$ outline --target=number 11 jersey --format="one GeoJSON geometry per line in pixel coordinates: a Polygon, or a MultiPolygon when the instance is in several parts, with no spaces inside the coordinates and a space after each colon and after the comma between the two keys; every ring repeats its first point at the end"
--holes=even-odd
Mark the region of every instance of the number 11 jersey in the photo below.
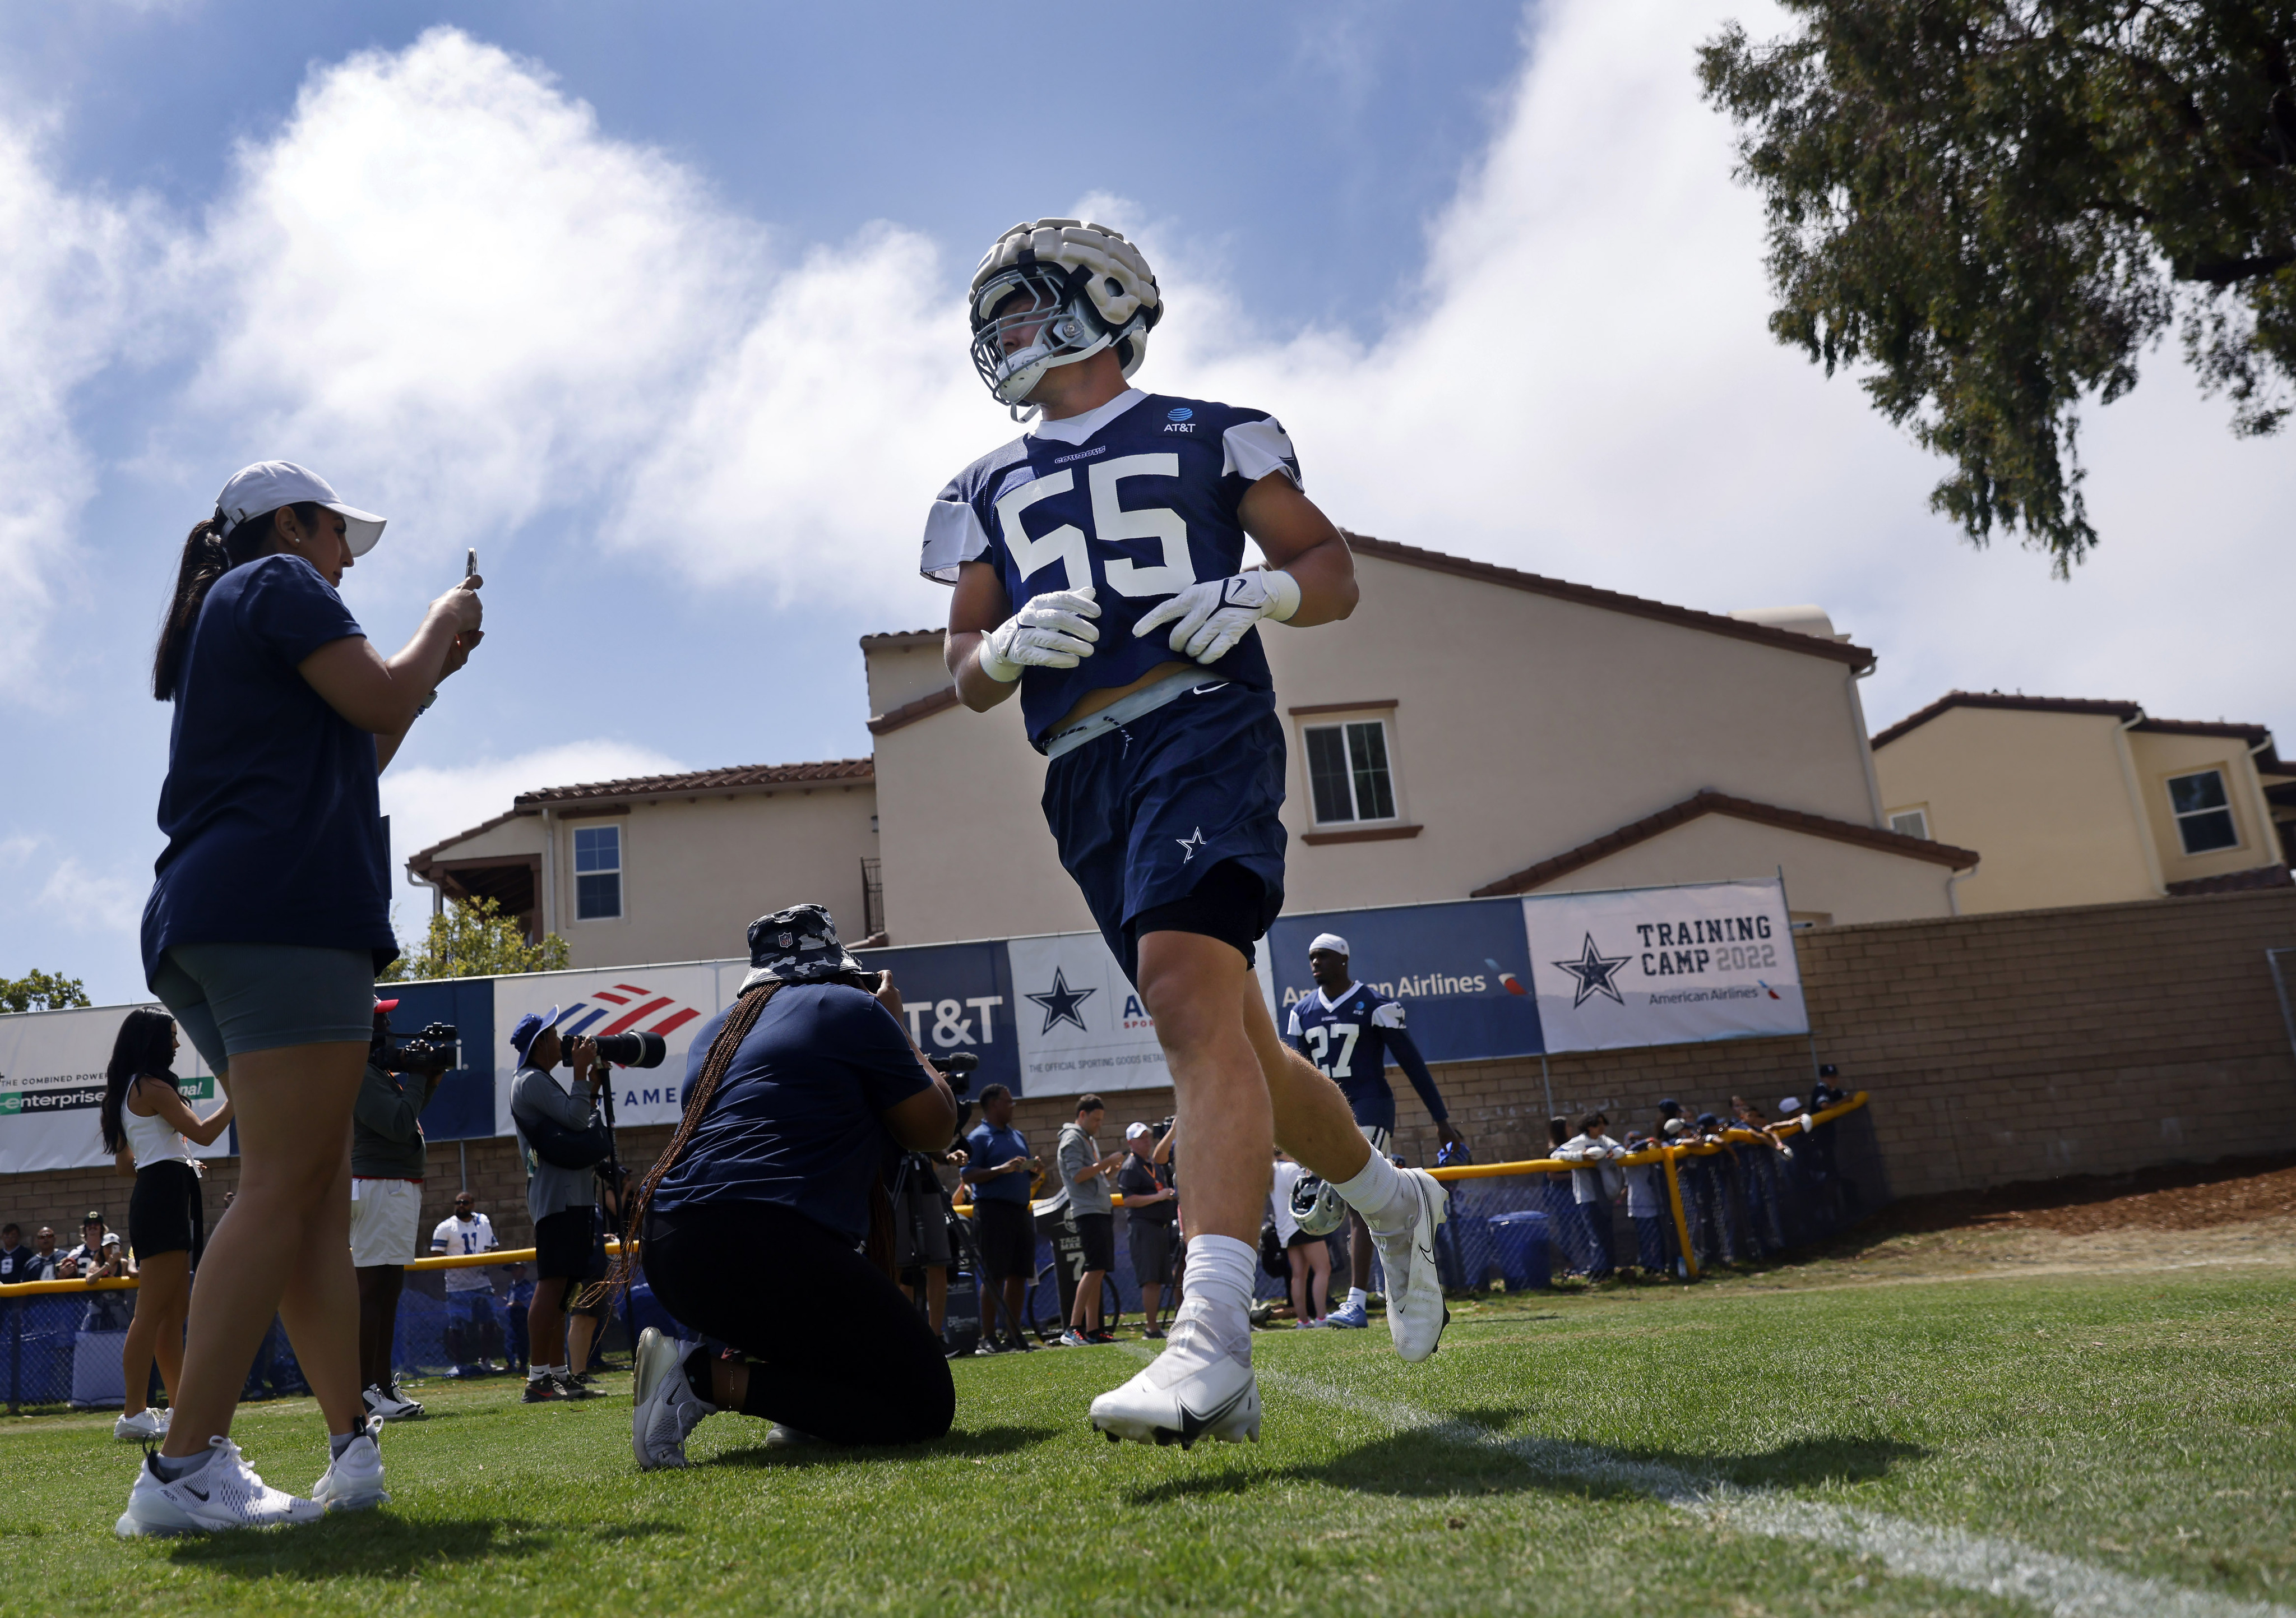
{"type": "MultiPolygon", "coordinates": [[[[1101,612],[1095,652],[1071,669],[1028,668],[1021,677],[1021,702],[1029,739],[1042,752],[1046,731],[1090,691],[1128,686],[1159,664],[1179,658],[1168,646],[1168,627],[1136,639],[1131,626],[1152,606],[1195,583],[1242,572],[1245,538],[1237,513],[1245,493],[1259,479],[1278,471],[1300,484],[1297,458],[1282,425],[1264,411],[1130,390],[1079,416],[1036,423],[1027,433],[972,464],[939,492],[927,521],[921,568],[925,576],[953,584],[964,562],[994,564],[1014,611],[1036,595],[1094,586],[1101,612]]],[[[1263,690],[1273,683],[1256,628],[1205,673],[1263,690]]]]}

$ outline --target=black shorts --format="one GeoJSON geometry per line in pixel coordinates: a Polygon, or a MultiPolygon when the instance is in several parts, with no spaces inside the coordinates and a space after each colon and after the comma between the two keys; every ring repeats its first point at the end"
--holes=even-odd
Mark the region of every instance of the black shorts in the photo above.
{"type": "Polygon", "coordinates": [[[1175,1227],[1172,1220],[1150,1220],[1136,1219],[1129,1221],[1129,1249],[1136,1285],[1169,1285],[1173,1282],[1177,1244],[1174,1238],[1175,1227]]]}
{"type": "Polygon", "coordinates": [[[1079,1237],[1083,1269],[1086,1271],[1110,1271],[1114,1266],[1113,1216],[1109,1213],[1072,1214],[1072,1220],[1079,1237]]]}
{"type": "Polygon", "coordinates": [[[1300,1249],[1328,1242],[1328,1236],[1313,1235],[1304,1231],[1296,1231],[1284,1245],[1287,1250],[1300,1249]]]}
{"type": "Polygon", "coordinates": [[[939,1196],[917,1188],[909,1188],[893,1202],[893,1233],[896,1269],[904,1269],[920,1266],[950,1268],[953,1258],[945,1213],[939,1196]]]}
{"type": "Polygon", "coordinates": [[[197,1267],[204,1247],[204,1213],[201,1178],[187,1162],[174,1160],[156,1162],[136,1170],[128,1212],[128,1244],[139,1261],[167,1253],[189,1252],[193,1267],[197,1267]]]}
{"type": "Polygon", "coordinates": [[[987,1277],[998,1281],[1009,1277],[1029,1278],[1036,1273],[1037,1239],[1029,1203],[982,1198],[974,1202],[974,1237],[987,1277]]]}
{"type": "Polygon", "coordinates": [[[594,1207],[566,1209],[541,1219],[535,1227],[537,1278],[586,1280],[604,1278],[603,1253],[594,1207]]]}

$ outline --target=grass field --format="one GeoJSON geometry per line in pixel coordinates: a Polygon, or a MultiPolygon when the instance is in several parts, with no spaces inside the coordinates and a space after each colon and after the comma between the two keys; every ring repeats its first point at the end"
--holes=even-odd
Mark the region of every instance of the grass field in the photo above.
{"type": "MultiPolygon", "coordinates": [[[[1106,1445],[1082,1419],[1087,1400],[1136,1368],[1136,1347],[1042,1352],[959,1364],[957,1429],[941,1444],[894,1453],[766,1451],[763,1423],[718,1416],[693,1436],[694,1471],[641,1475],[632,1466],[627,1397],[529,1409],[507,1383],[425,1388],[433,1417],[387,1435],[392,1507],[291,1532],[125,1545],[111,1536],[138,1452],[110,1440],[108,1416],[0,1422],[0,1608],[12,1613],[770,1612],[1816,1614],[2296,1613],[2296,1264],[2250,1262],[2194,1269],[1873,1285],[1843,1266],[1800,1266],[1792,1287],[1738,1285],[1465,1302],[1435,1360],[1409,1368],[1392,1359],[1383,1333],[1266,1333],[1256,1345],[1268,1420],[1259,1446],[1160,1450],[1106,1445]]],[[[269,1480],[304,1491],[324,1461],[313,1406],[250,1406],[237,1435],[269,1480]]]]}

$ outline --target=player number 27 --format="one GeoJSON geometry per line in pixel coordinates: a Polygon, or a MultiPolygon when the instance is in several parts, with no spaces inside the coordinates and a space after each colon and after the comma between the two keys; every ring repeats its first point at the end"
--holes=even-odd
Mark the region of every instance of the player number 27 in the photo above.
{"type": "Polygon", "coordinates": [[[1313,1047],[1312,1058],[1316,1066],[1335,1080],[1351,1077],[1351,1056],[1360,1034],[1360,1025],[1351,1023],[1313,1024],[1303,1031],[1303,1036],[1313,1047]],[[1343,1036],[1335,1057],[1327,1062],[1332,1036],[1343,1036]]]}
{"type": "MultiPolygon", "coordinates": [[[[1196,582],[1185,520],[1170,507],[1123,508],[1119,497],[1119,483],[1128,476],[1177,477],[1180,464],[1175,453],[1128,456],[1091,464],[1087,473],[1095,537],[1103,541],[1139,538],[1160,539],[1162,563],[1145,566],[1123,556],[1108,558],[1103,573],[1108,585],[1120,595],[1135,597],[1171,595],[1196,582]]],[[[1070,492],[1075,485],[1072,467],[1051,473],[1014,489],[996,503],[1004,534],[1024,583],[1057,559],[1065,564],[1068,589],[1081,589],[1095,579],[1086,533],[1073,523],[1062,523],[1038,538],[1029,538],[1021,514],[1037,501],[1070,492]]]]}

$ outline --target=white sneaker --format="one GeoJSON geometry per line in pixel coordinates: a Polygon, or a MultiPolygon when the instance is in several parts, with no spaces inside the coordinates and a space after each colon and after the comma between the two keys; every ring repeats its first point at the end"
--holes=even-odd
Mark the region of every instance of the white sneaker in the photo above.
{"type": "Polygon", "coordinates": [[[386,1422],[420,1419],[427,1415],[424,1407],[418,1401],[382,1391],[379,1386],[370,1385],[362,1396],[365,1409],[371,1415],[386,1422]]]}
{"type": "Polygon", "coordinates": [[[122,1441],[144,1441],[163,1439],[168,1432],[170,1417],[168,1411],[148,1407],[132,1416],[124,1414],[115,1421],[114,1438],[122,1441]]]}
{"type": "Polygon", "coordinates": [[[379,1437],[382,1425],[382,1417],[372,1415],[340,1456],[335,1457],[314,1489],[312,1499],[329,1512],[365,1509],[389,1503],[390,1496],[383,1487],[384,1469],[379,1454],[379,1437]]]}
{"type": "Polygon", "coordinates": [[[1409,1220],[1401,1230],[1387,1234],[1373,1231],[1374,1241],[1385,1272],[1388,1322],[1396,1350],[1406,1362],[1423,1361],[1435,1351],[1449,1317],[1443,1300],[1434,1244],[1434,1232],[1447,1216],[1447,1192],[1425,1170],[1407,1169],[1399,1170],[1415,1198],[1409,1220]]]}
{"type": "Polygon", "coordinates": [[[684,1441],[702,1418],[718,1409],[694,1395],[685,1375],[688,1359],[704,1348],[702,1343],[681,1342],[649,1326],[642,1332],[635,1355],[634,1379],[633,1448],[640,1470],[689,1466],[684,1441]]]}
{"type": "Polygon", "coordinates": [[[324,1507],[269,1487],[249,1466],[233,1441],[219,1435],[209,1441],[217,1453],[201,1467],[170,1482],[161,1480],[150,1455],[140,1468],[127,1510],[114,1527],[121,1538],[212,1532],[247,1527],[272,1527],[311,1523],[324,1515],[324,1507]]]}
{"type": "Polygon", "coordinates": [[[1113,1442],[1128,1439],[1162,1445],[1177,1442],[1185,1450],[1206,1435],[1227,1442],[1258,1441],[1261,1422],[1261,1406],[1248,1355],[1242,1357],[1212,1348],[1209,1330],[1197,1320],[1184,1318],[1172,1327],[1168,1346],[1147,1367],[1120,1387],[1095,1399],[1091,1407],[1092,1424],[1113,1442]]]}

